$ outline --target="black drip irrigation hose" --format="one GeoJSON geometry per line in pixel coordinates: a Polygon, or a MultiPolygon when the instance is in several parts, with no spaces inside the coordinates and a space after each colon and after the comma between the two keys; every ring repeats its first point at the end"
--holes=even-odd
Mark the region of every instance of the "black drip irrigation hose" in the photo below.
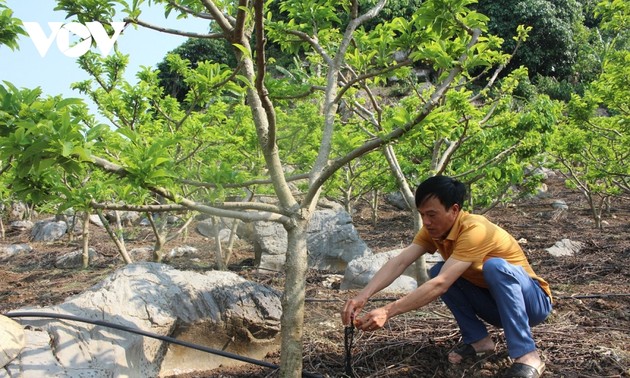
{"type": "MultiPolygon", "coordinates": [[[[145,331],[137,328],[129,327],[109,322],[98,320],[94,320],[71,315],[41,312],[11,312],[3,315],[10,318],[23,318],[28,317],[45,318],[69,320],[111,328],[151,338],[197,350],[235,360],[265,367],[276,370],[280,368],[279,366],[268,362],[247,357],[223,351],[192,343],[176,339],[171,337],[145,331]]],[[[319,374],[302,371],[302,377],[307,378],[323,378],[319,374]]]]}

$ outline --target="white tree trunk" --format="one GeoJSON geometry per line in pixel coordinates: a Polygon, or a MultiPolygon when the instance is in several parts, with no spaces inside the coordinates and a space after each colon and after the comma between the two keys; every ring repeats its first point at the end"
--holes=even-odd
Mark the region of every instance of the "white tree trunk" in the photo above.
{"type": "Polygon", "coordinates": [[[285,267],[285,289],[282,299],[282,305],[283,311],[281,321],[281,363],[280,376],[298,378],[302,376],[303,365],[302,360],[302,345],[304,314],[305,290],[305,279],[307,271],[307,236],[306,232],[308,220],[300,219],[294,228],[288,229],[288,244],[285,267]]]}

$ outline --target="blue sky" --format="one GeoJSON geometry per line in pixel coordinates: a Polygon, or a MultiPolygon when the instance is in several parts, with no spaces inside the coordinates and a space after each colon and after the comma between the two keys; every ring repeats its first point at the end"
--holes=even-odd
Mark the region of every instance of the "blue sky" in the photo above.
{"type": "MultiPolygon", "coordinates": [[[[31,88],[40,87],[46,95],[62,95],[66,97],[82,97],[79,93],[70,89],[72,83],[90,78],[87,74],[79,68],[75,58],[71,58],[62,54],[54,41],[44,58],[40,55],[29,36],[22,36],[19,41],[20,49],[13,51],[5,46],[0,46],[0,82],[8,81],[19,87],[31,88]]],[[[185,37],[164,34],[142,28],[127,27],[117,41],[118,48],[122,52],[130,55],[130,62],[126,74],[126,79],[131,82],[136,82],[135,75],[141,66],[155,67],[167,53],[185,41],[185,37]]],[[[50,32],[47,22],[71,22],[66,20],[64,12],[55,12],[56,0],[6,0],[6,5],[14,11],[14,16],[25,22],[38,22],[47,36],[50,32]]],[[[164,18],[162,6],[155,6],[144,9],[140,19],[156,24],[173,28],[202,33],[206,33],[208,29],[207,22],[191,19],[176,20],[173,13],[168,19],[164,18]]],[[[118,18],[110,21],[122,21],[123,15],[118,18]]]]}

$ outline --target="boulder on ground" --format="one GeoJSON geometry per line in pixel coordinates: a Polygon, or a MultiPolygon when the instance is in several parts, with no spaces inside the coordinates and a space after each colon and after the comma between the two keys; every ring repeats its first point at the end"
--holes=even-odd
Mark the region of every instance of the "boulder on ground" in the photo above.
{"type": "MultiPolygon", "coordinates": [[[[9,318],[2,315],[0,315],[0,369],[16,358],[25,346],[25,336],[23,328],[20,324],[9,318]]],[[[0,370],[0,377],[2,374],[0,370]]]]}
{"type": "MultiPolygon", "coordinates": [[[[378,253],[373,255],[355,259],[349,263],[345,271],[344,278],[341,284],[341,290],[358,289],[365,287],[376,273],[387,261],[401,252],[400,248],[392,251],[378,253]]],[[[417,288],[417,281],[413,278],[414,274],[410,268],[391,284],[386,288],[382,292],[399,293],[407,293],[417,288]]]]}
{"type": "MultiPolygon", "coordinates": [[[[343,272],[349,262],[356,258],[371,255],[371,251],[367,245],[360,237],[353,224],[350,215],[341,207],[325,209],[315,211],[308,226],[307,234],[308,261],[309,267],[322,270],[328,270],[336,272],[343,272]]],[[[262,221],[253,223],[253,231],[250,238],[256,252],[256,262],[260,268],[266,270],[281,271],[286,260],[287,238],[287,232],[280,223],[262,221]]]]}
{"type": "Polygon", "coordinates": [[[31,240],[38,242],[49,242],[61,239],[66,233],[68,229],[68,224],[64,221],[57,221],[53,219],[47,219],[35,223],[31,231],[31,240]]]}
{"type": "MultiPolygon", "coordinates": [[[[266,286],[248,281],[233,273],[214,271],[205,274],[181,271],[166,265],[154,263],[141,263],[125,266],[87,291],[57,306],[19,310],[71,315],[89,319],[103,321],[172,337],[208,347],[261,360],[269,352],[277,349],[281,314],[280,293],[266,286]]],[[[221,366],[234,365],[240,362],[190,349],[115,329],[73,321],[23,317],[18,321],[29,328],[26,334],[27,345],[20,355],[0,371],[0,376],[42,377],[46,376],[69,377],[87,376],[94,377],[153,377],[209,370],[221,366]]]]}
{"type": "Polygon", "coordinates": [[[33,251],[33,249],[30,245],[26,244],[14,244],[10,245],[0,245],[0,258],[7,258],[23,253],[28,253],[33,251]]]}
{"type": "MultiPolygon", "coordinates": [[[[340,287],[343,290],[356,289],[360,289],[366,286],[372,278],[384,264],[392,258],[400,253],[403,249],[397,249],[360,258],[351,261],[345,271],[344,277],[340,287]]],[[[392,284],[383,290],[384,292],[403,293],[407,293],[413,290],[417,287],[417,276],[418,276],[416,264],[412,264],[392,284]]],[[[427,270],[440,261],[444,261],[439,253],[424,254],[427,270]]]]}
{"type": "MultiPolygon", "coordinates": [[[[61,269],[71,269],[82,268],[83,264],[83,250],[76,250],[57,257],[55,261],[55,267],[61,269]]],[[[99,255],[97,253],[93,248],[88,248],[88,264],[92,264],[96,260],[99,255]]]]}

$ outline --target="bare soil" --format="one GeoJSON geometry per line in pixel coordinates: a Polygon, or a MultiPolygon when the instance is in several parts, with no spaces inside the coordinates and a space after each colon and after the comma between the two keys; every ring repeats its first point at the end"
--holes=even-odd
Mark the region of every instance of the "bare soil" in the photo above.
{"type": "MultiPolygon", "coordinates": [[[[548,197],[524,199],[492,210],[485,215],[512,233],[521,242],[535,270],[550,283],[555,297],[554,311],[546,322],[532,329],[546,364],[546,377],[630,377],[630,199],[613,199],[602,230],[595,229],[586,201],[580,193],[566,189],[559,178],[549,180],[548,197]],[[573,257],[553,257],[544,250],[563,238],[584,243],[582,250],[573,257]],[[570,210],[555,211],[550,204],[557,199],[566,200],[570,210]]],[[[497,347],[495,353],[481,360],[451,366],[446,359],[447,352],[460,341],[458,329],[447,308],[438,301],[428,306],[390,320],[384,329],[373,333],[354,332],[352,364],[356,377],[499,377],[510,364],[501,329],[490,328],[497,347]]],[[[93,227],[89,245],[102,256],[87,270],[65,270],[54,267],[55,257],[79,248],[79,241],[63,241],[52,243],[30,243],[34,251],[0,261],[0,313],[29,306],[45,306],[63,302],[67,297],[81,292],[122,266],[112,243],[104,232],[93,227]]],[[[354,293],[325,287],[326,272],[311,271],[308,277],[304,346],[304,370],[327,377],[343,377],[345,372],[344,331],[339,314],[342,304],[354,293]]],[[[411,216],[383,202],[380,209],[378,222],[373,226],[368,208],[360,205],[354,215],[354,223],[361,236],[376,253],[405,246],[414,237],[411,216]]],[[[179,245],[190,245],[198,248],[203,255],[195,259],[178,258],[168,262],[179,269],[204,271],[214,268],[212,242],[192,231],[186,236],[168,243],[167,251],[179,245]]],[[[282,289],[283,277],[281,273],[258,273],[252,266],[254,249],[240,241],[235,247],[230,269],[250,279],[282,289]]],[[[246,365],[236,368],[225,368],[199,374],[180,375],[179,377],[277,377],[277,371],[253,365],[246,365]]],[[[149,230],[138,229],[127,243],[128,248],[153,245],[149,230]]],[[[27,233],[8,234],[2,244],[29,243],[27,233]]],[[[393,296],[380,295],[369,304],[370,308],[381,305],[393,296]]],[[[266,361],[279,365],[279,353],[267,356],[266,361]]]]}

